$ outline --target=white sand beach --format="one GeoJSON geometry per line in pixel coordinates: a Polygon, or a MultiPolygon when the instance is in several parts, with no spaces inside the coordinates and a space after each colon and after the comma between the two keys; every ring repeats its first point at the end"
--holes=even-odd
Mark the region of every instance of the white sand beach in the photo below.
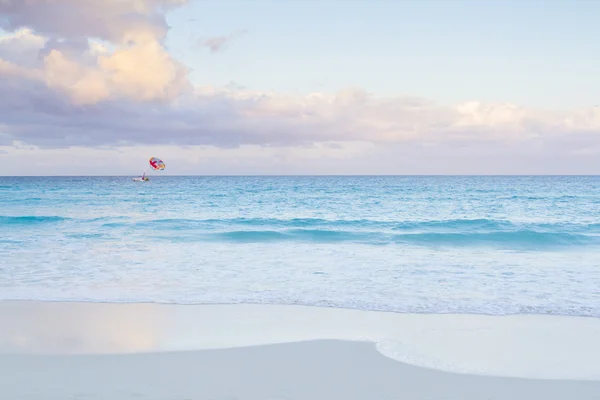
{"type": "Polygon", "coordinates": [[[486,399],[600,399],[600,320],[592,318],[537,316],[417,315],[291,306],[235,305],[179,306],[171,305],[27,302],[0,302],[0,397],[4,399],[257,399],[486,399]]]}

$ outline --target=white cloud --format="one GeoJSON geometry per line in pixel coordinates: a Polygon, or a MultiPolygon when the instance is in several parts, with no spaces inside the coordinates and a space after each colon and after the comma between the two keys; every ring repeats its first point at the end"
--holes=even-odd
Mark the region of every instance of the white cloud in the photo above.
{"type": "Polygon", "coordinates": [[[16,28],[16,32],[0,40],[0,58],[4,62],[11,62],[11,74],[27,77],[34,75],[49,87],[65,93],[73,103],[90,104],[122,97],[137,100],[166,100],[175,98],[184,90],[188,88],[187,69],[170,55],[161,42],[165,39],[167,27],[162,12],[165,7],[183,4],[181,0],[106,0],[101,2],[89,0],[66,0],[59,3],[49,0],[9,1],[0,4],[0,15],[7,15],[7,28],[16,28]],[[109,41],[115,48],[111,53],[99,40],[109,41]]]}

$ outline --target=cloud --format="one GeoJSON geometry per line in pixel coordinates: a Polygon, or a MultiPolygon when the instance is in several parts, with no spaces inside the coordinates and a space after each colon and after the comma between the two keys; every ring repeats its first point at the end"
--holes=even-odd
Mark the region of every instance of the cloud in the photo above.
{"type": "Polygon", "coordinates": [[[246,34],[249,31],[245,30],[240,30],[225,36],[217,36],[204,39],[200,40],[199,44],[203,47],[207,47],[213,53],[217,53],[221,51],[227,47],[231,42],[241,36],[246,34]]]}
{"type": "MultiPolygon", "coordinates": [[[[600,107],[572,110],[540,110],[508,103],[486,104],[475,100],[453,105],[442,105],[426,99],[403,97],[377,97],[360,88],[349,88],[332,93],[315,93],[303,95],[254,91],[237,84],[220,87],[193,87],[187,77],[187,68],[172,57],[162,43],[168,29],[164,12],[185,2],[177,0],[64,0],[59,3],[49,0],[0,0],[0,20],[9,32],[0,38],[0,147],[16,164],[46,149],[48,166],[59,157],[70,162],[73,151],[101,159],[121,148],[134,155],[137,149],[170,149],[171,159],[184,150],[190,170],[206,162],[194,163],[200,153],[203,160],[212,160],[211,168],[239,163],[262,173],[269,165],[296,171],[324,168],[330,171],[369,171],[377,173],[420,165],[420,172],[429,173],[428,167],[444,163],[469,170],[475,161],[481,165],[507,165],[536,171],[538,162],[555,162],[567,160],[581,170],[595,165],[600,173],[600,107]],[[343,162],[353,163],[343,168],[338,166],[343,162]]],[[[203,41],[212,51],[218,51],[243,31],[231,35],[203,41]]]]}
{"type": "MultiPolygon", "coordinates": [[[[147,145],[206,145],[227,148],[249,145],[276,146],[297,146],[328,142],[419,143],[431,147],[444,143],[497,143],[534,145],[559,138],[575,139],[587,145],[600,137],[600,108],[562,112],[553,112],[529,109],[511,104],[485,104],[469,102],[452,106],[444,106],[424,100],[411,98],[379,98],[359,89],[350,89],[331,94],[317,93],[304,96],[257,92],[239,89],[198,88],[172,102],[150,104],[132,99],[117,99],[83,105],[62,93],[60,79],[41,81],[35,76],[29,77],[20,76],[20,80],[2,80],[0,89],[5,95],[0,100],[4,124],[0,143],[22,142],[44,147],[147,145]]],[[[87,94],[97,93],[101,98],[104,88],[84,87],[87,94]]],[[[78,76],[78,66],[73,66],[69,76],[78,76]]],[[[55,68],[63,71],[72,67],[58,64],[55,68]]],[[[80,85],[87,84],[83,76],[79,81],[80,85]]]]}
{"type": "Polygon", "coordinates": [[[3,29],[11,31],[24,27],[33,27],[39,34],[50,37],[64,37],[77,39],[98,38],[111,42],[124,44],[131,40],[136,42],[146,40],[156,40],[160,41],[165,38],[168,28],[164,14],[175,7],[185,4],[187,0],[64,0],[58,2],[54,0],[1,0],[0,5],[0,15],[4,16],[0,25],[3,29]]]}
{"type": "Polygon", "coordinates": [[[165,10],[185,2],[181,0],[108,0],[100,2],[89,0],[65,0],[58,3],[48,0],[4,0],[0,5],[3,28],[15,31],[0,41],[0,57],[3,72],[10,70],[11,75],[37,80],[48,87],[64,94],[75,104],[92,104],[102,101],[122,98],[143,101],[163,101],[175,98],[188,89],[187,68],[171,57],[162,43],[168,29],[164,16],[165,10]]]}

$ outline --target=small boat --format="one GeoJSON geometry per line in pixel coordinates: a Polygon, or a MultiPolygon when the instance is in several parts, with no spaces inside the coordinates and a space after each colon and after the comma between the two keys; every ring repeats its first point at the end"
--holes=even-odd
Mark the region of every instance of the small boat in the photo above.
{"type": "Polygon", "coordinates": [[[140,182],[145,181],[149,181],[149,178],[145,176],[145,171],[144,173],[141,177],[137,177],[133,178],[133,181],[140,182]]]}

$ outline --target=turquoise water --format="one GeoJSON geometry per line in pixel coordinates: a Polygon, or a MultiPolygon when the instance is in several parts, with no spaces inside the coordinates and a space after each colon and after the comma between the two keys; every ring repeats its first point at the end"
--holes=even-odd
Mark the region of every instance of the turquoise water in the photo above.
{"type": "Polygon", "coordinates": [[[460,312],[494,314],[532,313],[592,316],[600,317],[600,177],[162,177],[146,182],[133,182],[130,177],[0,177],[0,266],[0,299],[71,300],[125,302],[299,304],[424,313],[460,312]]]}

